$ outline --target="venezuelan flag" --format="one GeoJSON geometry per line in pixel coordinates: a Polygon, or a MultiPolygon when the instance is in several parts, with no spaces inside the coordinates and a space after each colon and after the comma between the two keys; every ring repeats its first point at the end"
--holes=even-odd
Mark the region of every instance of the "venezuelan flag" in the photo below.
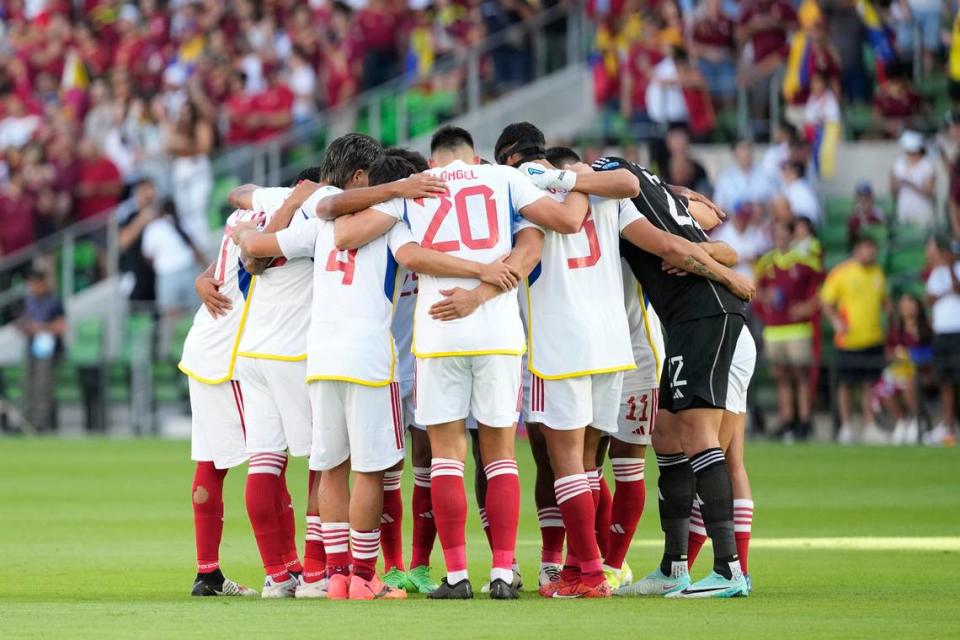
{"type": "Polygon", "coordinates": [[[893,34],[891,29],[884,24],[872,0],[859,0],[858,8],[867,31],[867,40],[872,49],[877,60],[885,64],[894,61],[896,56],[893,44],[893,34]]]}
{"type": "Polygon", "coordinates": [[[804,31],[799,31],[792,36],[782,87],[783,94],[787,100],[792,100],[796,94],[808,88],[810,80],[813,62],[810,42],[808,34],[804,31]]]}
{"type": "Polygon", "coordinates": [[[429,28],[424,26],[418,26],[410,32],[410,44],[405,63],[405,69],[408,81],[413,82],[427,78],[432,70],[435,62],[435,54],[432,34],[429,28]]]}
{"type": "Polygon", "coordinates": [[[65,90],[74,89],[86,89],[89,84],[89,76],[85,66],[76,50],[71,49],[67,55],[64,65],[61,80],[61,88],[65,90]]]}
{"type": "Polygon", "coordinates": [[[816,126],[812,138],[812,159],[818,176],[828,180],[834,176],[836,165],[836,152],[841,136],[841,126],[839,122],[829,121],[816,126]]]}

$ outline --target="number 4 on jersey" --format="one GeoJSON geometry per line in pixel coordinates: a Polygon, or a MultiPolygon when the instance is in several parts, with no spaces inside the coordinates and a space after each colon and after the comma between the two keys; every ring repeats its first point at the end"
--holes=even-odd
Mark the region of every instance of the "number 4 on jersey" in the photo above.
{"type": "Polygon", "coordinates": [[[357,253],[359,249],[353,249],[346,251],[340,251],[334,248],[328,256],[326,267],[326,271],[331,272],[339,271],[343,272],[341,284],[347,286],[352,285],[353,281],[357,253]],[[346,255],[346,260],[341,259],[341,254],[346,255]]]}

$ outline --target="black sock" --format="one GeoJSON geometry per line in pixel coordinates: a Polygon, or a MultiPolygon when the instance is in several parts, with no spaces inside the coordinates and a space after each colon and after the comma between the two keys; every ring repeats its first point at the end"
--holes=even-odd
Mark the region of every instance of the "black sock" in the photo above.
{"type": "Polygon", "coordinates": [[[720,448],[710,448],[693,455],[689,461],[696,477],[696,492],[701,501],[701,511],[705,528],[712,541],[714,550],[714,571],[729,579],[732,575],[730,564],[738,559],[734,532],[732,484],[726,464],[723,452],[720,448]]]}
{"type": "Polygon", "coordinates": [[[212,571],[203,573],[198,573],[196,580],[201,580],[208,584],[215,585],[218,589],[222,587],[225,578],[220,568],[218,568],[212,571]]]}
{"type": "Polygon", "coordinates": [[[673,454],[656,454],[659,469],[658,498],[661,526],[665,535],[664,552],[660,567],[662,573],[668,576],[672,575],[673,562],[686,562],[689,531],[689,521],[695,489],[695,482],[692,467],[683,452],[673,454]]]}

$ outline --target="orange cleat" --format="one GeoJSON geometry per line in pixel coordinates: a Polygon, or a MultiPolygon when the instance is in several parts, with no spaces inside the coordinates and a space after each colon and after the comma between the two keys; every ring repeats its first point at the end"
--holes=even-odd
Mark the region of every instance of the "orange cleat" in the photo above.
{"type": "Polygon", "coordinates": [[[608,583],[604,580],[592,587],[579,580],[572,583],[563,584],[551,597],[561,599],[586,598],[610,598],[612,595],[612,591],[608,583]]]}
{"type": "Polygon", "coordinates": [[[342,574],[332,574],[328,580],[327,591],[327,599],[332,600],[347,600],[350,595],[350,588],[351,580],[350,576],[342,574]]]}
{"type": "Polygon", "coordinates": [[[349,591],[349,599],[354,600],[397,599],[406,599],[407,595],[406,591],[386,585],[381,581],[379,577],[375,576],[370,580],[365,580],[355,574],[350,578],[349,591]]]}

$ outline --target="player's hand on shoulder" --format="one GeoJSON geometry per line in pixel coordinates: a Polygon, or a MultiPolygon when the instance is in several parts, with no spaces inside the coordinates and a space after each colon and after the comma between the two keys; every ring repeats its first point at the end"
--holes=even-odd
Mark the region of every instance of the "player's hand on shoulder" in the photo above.
{"type": "Polygon", "coordinates": [[[747,277],[736,272],[731,272],[727,286],[732,293],[743,300],[749,302],[756,296],[756,288],[752,281],[747,277]]]}
{"type": "Polygon", "coordinates": [[[238,221],[235,225],[227,227],[226,231],[234,243],[239,245],[241,239],[244,234],[258,231],[258,224],[254,221],[238,221]]]}
{"type": "Polygon", "coordinates": [[[481,281],[497,287],[506,292],[514,289],[518,286],[520,279],[520,273],[513,267],[504,262],[508,254],[496,261],[482,266],[480,277],[481,281]]]}
{"type": "Polygon", "coordinates": [[[475,290],[468,290],[458,287],[451,289],[441,290],[440,293],[446,298],[433,304],[429,311],[431,318],[442,321],[448,321],[467,317],[477,309],[481,303],[480,297],[475,290]]]}
{"type": "Polygon", "coordinates": [[[727,215],[723,210],[710,199],[702,194],[685,187],[677,194],[691,202],[698,202],[709,207],[721,222],[726,219],[727,215]]]}
{"type": "Polygon", "coordinates": [[[690,273],[687,271],[673,266],[666,262],[662,262],[662,271],[670,275],[681,277],[687,276],[690,273]]]}
{"type": "Polygon", "coordinates": [[[550,169],[534,162],[529,162],[522,165],[520,169],[531,181],[534,185],[543,190],[554,193],[563,193],[571,191],[576,183],[576,174],[572,172],[565,170],[550,169]]]}
{"type": "Polygon", "coordinates": [[[413,199],[418,198],[434,198],[448,193],[448,189],[446,183],[442,180],[428,173],[424,172],[413,175],[397,182],[398,193],[398,197],[413,199]]]}
{"type": "Polygon", "coordinates": [[[232,308],[232,304],[229,298],[219,292],[219,288],[223,283],[212,277],[202,275],[195,280],[195,289],[202,303],[213,317],[225,315],[232,308]]]}
{"type": "Polygon", "coordinates": [[[581,162],[570,164],[567,169],[577,174],[594,173],[594,169],[589,165],[581,162]]]}

